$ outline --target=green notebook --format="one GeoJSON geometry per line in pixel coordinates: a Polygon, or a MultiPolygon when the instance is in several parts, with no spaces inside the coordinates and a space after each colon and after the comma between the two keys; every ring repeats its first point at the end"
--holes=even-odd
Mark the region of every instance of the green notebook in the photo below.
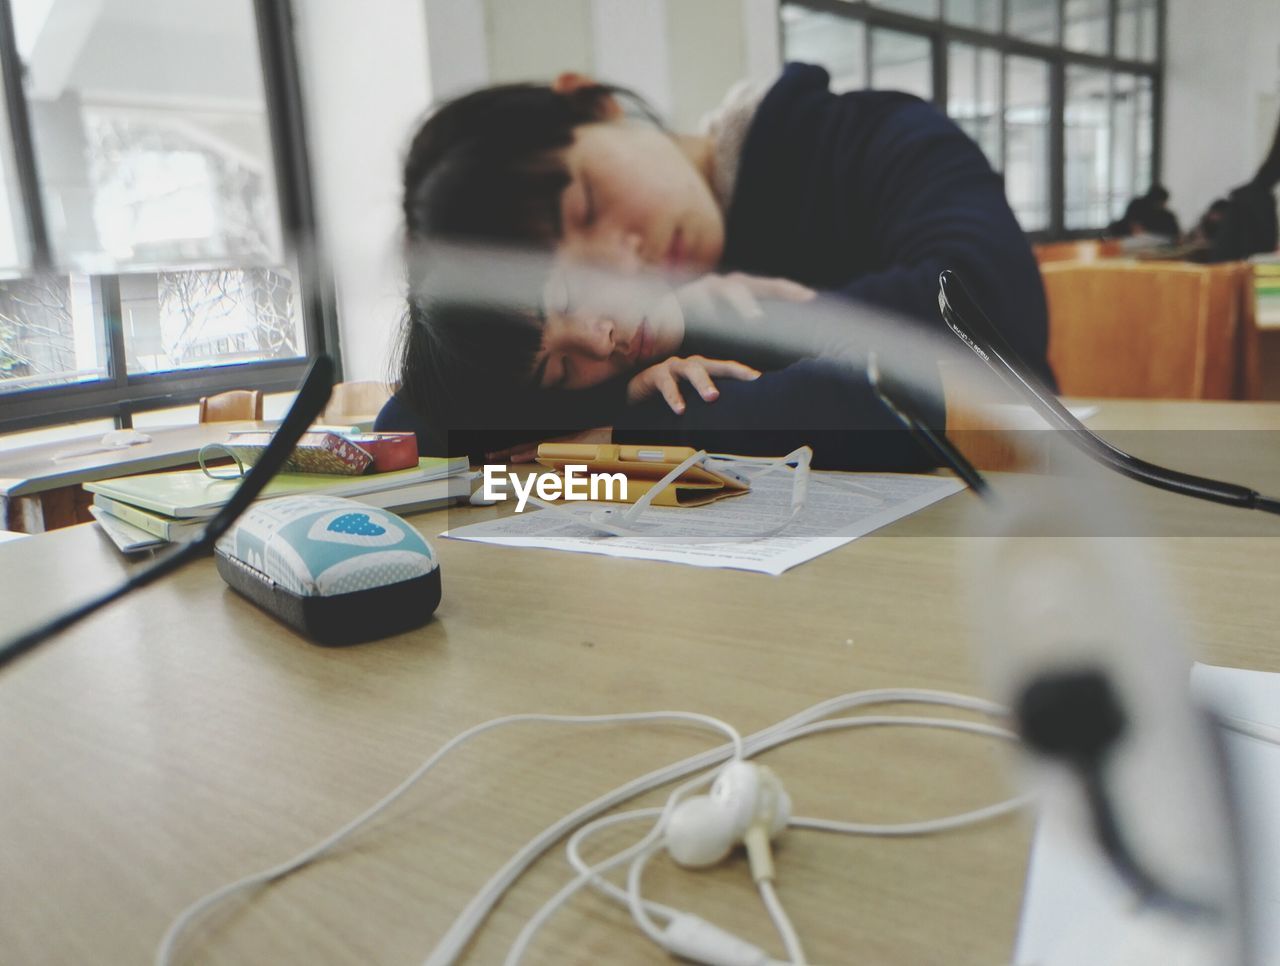
{"type": "MultiPolygon", "coordinates": [[[[121,477],[83,484],[86,490],[112,499],[174,518],[207,518],[213,516],[229,498],[239,484],[239,479],[224,480],[211,478],[200,469],[121,477]]],[[[384,473],[358,476],[317,474],[280,473],[266,485],[259,499],[310,493],[324,493],[336,496],[350,497],[417,484],[460,474],[469,468],[465,457],[443,458],[420,458],[419,467],[384,473]]],[[[226,468],[220,467],[214,472],[225,472],[226,468]]]]}

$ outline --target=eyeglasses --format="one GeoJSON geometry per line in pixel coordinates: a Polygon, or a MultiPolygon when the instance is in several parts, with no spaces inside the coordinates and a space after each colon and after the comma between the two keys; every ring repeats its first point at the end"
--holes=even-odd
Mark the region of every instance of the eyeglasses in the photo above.
{"type": "Polygon", "coordinates": [[[1127,477],[1157,488],[1221,504],[1280,514],[1280,499],[1263,496],[1249,488],[1193,475],[1152,464],[1117,448],[1087,428],[1041,383],[977,303],[954,271],[945,270],[940,274],[938,302],[943,319],[951,330],[1055,428],[1065,430],[1070,441],[1090,457],[1127,477]]]}

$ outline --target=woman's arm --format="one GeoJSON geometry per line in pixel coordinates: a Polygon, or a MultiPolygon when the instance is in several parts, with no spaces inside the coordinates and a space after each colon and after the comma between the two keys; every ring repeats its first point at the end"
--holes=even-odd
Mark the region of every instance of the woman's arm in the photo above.
{"type": "MultiPolygon", "coordinates": [[[[863,373],[851,372],[846,365],[823,359],[805,359],[749,382],[724,382],[719,397],[711,403],[692,395],[684,414],[676,415],[662,399],[650,399],[630,409],[615,423],[613,441],[621,443],[683,445],[714,452],[778,457],[803,444],[814,448],[814,468],[918,472],[937,465],[879,400],[863,373]]],[[[940,386],[921,391],[922,405],[934,426],[944,425],[940,386]]]]}

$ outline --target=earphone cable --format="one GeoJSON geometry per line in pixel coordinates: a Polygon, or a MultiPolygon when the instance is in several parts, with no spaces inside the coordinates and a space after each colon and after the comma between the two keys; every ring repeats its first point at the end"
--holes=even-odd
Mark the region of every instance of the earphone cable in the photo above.
{"type": "MultiPolygon", "coordinates": [[[[504,966],[517,966],[540,929],[551,916],[584,886],[589,884],[604,872],[631,859],[651,853],[670,813],[685,795],[710,781],[712,775],[704,774],[685,782],[676,788],[667,799],[653,827],[641,840],[584,872],[580,873],[553,896],[528,920],[512,945],[504,962],[504,966]]],[[[666,946],[661,932],[641,908],[639,922],[648,936],[659,945],[666,946]]],[[[633,917],[637,910],[633,907],[633,917]]]]}
{"type": "Polygon", "coordinates": [[[756,883],[759,893],[773,923],[783,942],[787,956],[794,966],[806,966],[807,962],[799,936],[783,906],[772,881],[765,879],[756,883]]]}
{"type": "Polygon", "coordinates": [[[729,736],[732,753],[741,756],[743,744],[740,734],[729,724],[709,716],[691,712],[662,711],[584,716],[533,714],[517,714],[483,722],[454,736],[387,795],[325,839],[286,862],[228,884],[200,898],[186,908],[170,925],[157,949],[155,960],[156,966],[166,966],[171,960],[178,941],[184,931],[202,915],[228,897],[238,892],[268,884],[286,876],[319,858],[393,804],[451,751],[484,732],[515,723],[597,724],[631,723],[664,720],[691,722],[720,731],[729,736]]]}
{"type": "MultiPolygon", "coordinates": [[[[570,829],[644,792],[725,760],[727,750],[722,746],[650,772],[588,803],[554,823],[519,850],[472,898],[437,944],[427,961],[427,966],[446,966],[455,962],[496,903],[522,873],[570,829]]],[[[903,688],[885,688],[848,693],[820,702],[744,739],[744,757],[749,757],[778,743],[777,735],[839,712],[880,704],[909,703],[947,706],[1000,718],[1007,717],[1007,709],[989,700],[929,689],[903,688]]]]}
{"type": "MultiPolygon", "coordinates": [[[[570,839],[566,849],[569,864],[599,891],[626,904],[639,929],[660,945],[666,945],[658,928],[645,913],[654,911],[655,904],[643,898],[639,886],[641,872],[649,856],[637,855],[630,869],[625,893],[599,874],[616,856],[596,866],[587,866],[578,851],[583,841],[600,829],[625,821],[651,817],[659,818],[647,839],[661,833],[668,809],[638,809],[599,819],[580,828],[570,839]]],[[[897,824],[879,825],[812,818],[791,818],[788,826],[845,834],[885,837],[900,837],[941,833],[988,821],[1014,811],[1031,803],[1032,796],[1020,796],[978,809],[937,819],[897,824]]],[[[780,735],[772,747],[814,734],[860,727],[912,727],[959,731],[1016,742],[1017,735],[1007,729],[981,722],[914,716],[878,715],[829,719],[814,722],[780,735]]],[[[670,918],[683,913],[663,906],[660,913],[670,918]]]]}
{"type": "MultiPolygon", "coordinates": [[[[518,851],[469,902],[437,944],[428,961],[431,966],[454,962],[496,903],[516,879],[553,844],[571,830],[642,793],[721,762],[732,756],[747,757],[773,746],[778,740],[775,736],[841,711],[884,703],[916,703],[945,705],[1001,718],[1008,713],[1000,706],[987,700],[925,689],[897,688],[853,692],[825,700],[747,738],[738,739],[645,774],[579,807],[547,828],[518,851]]],[[[190,904],[171,924],[157,949],[156,966],[169,964],[180,935],[199,917],[230,895],[280,879],[321,856],[400,797],[443,757],[464,742],[488,730],[516,722],[594,723],[672,719],[709,724],[736,737],[736,729],[709,716],[686,712],[647,712],[596,716],[569,716],[538,714],[514,715],[483,722],[453,737],[390,794],[317,845],[289,861],[222,887],[190,904]]]]}

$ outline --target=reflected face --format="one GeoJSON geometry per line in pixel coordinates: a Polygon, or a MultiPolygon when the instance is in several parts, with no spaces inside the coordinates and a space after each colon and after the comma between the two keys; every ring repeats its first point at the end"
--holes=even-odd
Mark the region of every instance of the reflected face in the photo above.
{"type": "Polygon", "coordinates": [[[672,137],[650,123],[620,120],[578,126],[573,144],[561,155],[571,179],[561,196],[561,235],[558,254],[624,271],[650,266],[695,273],[709,272],[719,262],[724,244],[724,220],[706,178],[672,137]]]}
{"type": "Polygon", "coordinates": [[[577,390],[588,388],[639,370],[676,353],[684,337],[684,319],[674,296],[668,291],[656,292],[651,285],[630,285],[618,279],[593,277],[561,264],[552,274],[543,292],[544,323],[542,344],[534,360],[532,383],[540,388],[577,390]]]}

